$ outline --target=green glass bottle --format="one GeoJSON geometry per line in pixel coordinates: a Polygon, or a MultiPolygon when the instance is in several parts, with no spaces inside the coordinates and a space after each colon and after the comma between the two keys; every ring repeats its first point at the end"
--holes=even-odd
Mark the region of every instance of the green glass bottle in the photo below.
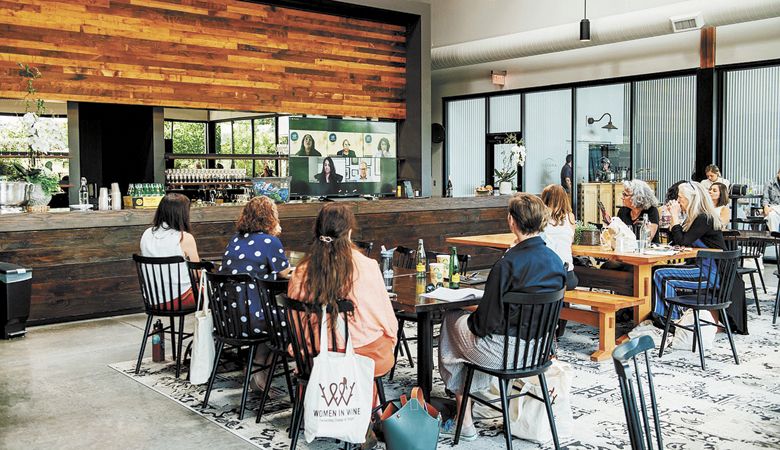
{"type": "Polygon", "coordinates": [[[460,271],[457,250],[455,246],[450,247],[450,260],[449,271],[450,275],[449,288],[452,289],[458,289],[460,284],[460,271]]]}

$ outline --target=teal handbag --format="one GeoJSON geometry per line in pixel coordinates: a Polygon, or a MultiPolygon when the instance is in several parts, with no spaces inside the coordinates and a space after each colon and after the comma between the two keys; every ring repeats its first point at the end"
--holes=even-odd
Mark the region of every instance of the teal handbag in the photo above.
{"type": "Polygon", "coordinates": [[[437,448],[441,418],[440,413],[431,405],[426,403],[422,391],[416,386],[411,393],[411,399],[407,401],[406,395],[402,395],[400,401],[401,405],[400,410],[395,402],[389,403],[380,417],[386,445],[388,450],[433,450],[437,448]]]}

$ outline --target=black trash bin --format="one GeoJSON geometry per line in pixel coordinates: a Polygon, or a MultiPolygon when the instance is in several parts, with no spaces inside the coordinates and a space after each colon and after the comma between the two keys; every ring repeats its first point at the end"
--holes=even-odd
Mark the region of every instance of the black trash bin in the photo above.
{"type": "Polygon", "coordinates": [[[0,325],[2,325],[2,338],[7,339],[24,336],[26,332],[26,322],[29,316],[31,297],[32,269],[10,263],[0,262],[0,325]]]}

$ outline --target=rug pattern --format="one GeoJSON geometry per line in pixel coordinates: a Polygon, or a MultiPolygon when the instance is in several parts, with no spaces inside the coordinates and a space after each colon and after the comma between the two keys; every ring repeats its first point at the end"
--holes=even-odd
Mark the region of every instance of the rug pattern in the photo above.
{"type": "MultiPolygon", "coordinates": [[[[780,449],[780,323],[774,326],[770,323],[775,289],[760,296],[763,315],[758,317],[751,301],[748,307],[750,335],[735,335],[740,364],[735,366],[725,334],[719,333],[711,350],[706,354],[707,370],[701,371],[698,355],[682,349],[672,349],[659,359],[656,352],[650,357],[662,420],[664,444],[667,449],[733,449],[780,449]]],[[[228,364],[218,376],[207,408],[201,407],[206,387],[175,379],[173,363],[154,363],[146,359],[139,374],[134,373],[135,361],[129,361],[110,365],[115,369],[262,449],[289,449],[288,429],[290,417],[290,403],[282,376],[275,380],[262,422],[256,425],[254,409],[259,404],[259,394],[250,394],[244,421],[238,421],[242,370],[228,364]]],[[[596,329],[571,323],[566,334],[560,341],[559,358],[572,365],[574,372],[571,400],[574,422],[571,436],[560,436],[561,446],[570,449],[630,449],[617,379],[611,360],[601,363],[591,362],[588,356],[595,348],[598,338],[596,329]]],[[[501,418],[477,420],[479,439],[473,442],[461,442],[457,448],[487,450],[505,448],[501,418]]],[[[400,358],[395,380],[384,382],[388,399],[396,398],[403,392],[409,392],[414,383],[415,370],[410,368],[406,358],[400,358]]],[[[337,449],[338,443],[318,440],[307,445],[301,434],[298,449],[337,449]]],[[[516,449],[553,449],[552,442],[541,445],[515,438],[513,444],[516,449]]],[[[445,397],[442,381],[434,377],[434,395],[445,397]]],[[[451,439],[441,437],[439,448],[451,447],[451,439]]],[[[411,327],[405,331],[412,336],[415,330],[411,327]]]]}

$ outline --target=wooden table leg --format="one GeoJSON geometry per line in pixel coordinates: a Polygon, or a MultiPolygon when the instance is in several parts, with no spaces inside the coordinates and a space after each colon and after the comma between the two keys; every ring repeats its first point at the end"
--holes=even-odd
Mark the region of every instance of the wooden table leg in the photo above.
{"type": "Polygon", "coordinates": [[[430,400],[430,395],[432,388],[433,356],[433,326],[430,312],[417,312],[417,381],[418,385],[423,391],[426,400],[430,400]]]}
{"type": "Polygon", "coordinates": [[[591,361],[602,361],[610,358],[615,347],[615,333],[616,327],[615,312],[599,312],[599,349],[591,355],[591,361]]]}
{"type": "Polygon", "coordinates": [[[634,296],[638,297],[644,300],[642,304],[634,307],[634,319],[636,325],[642,321],[648,318],[652,310],[652,265],[640,265],[634,267],[634,296]]]}

